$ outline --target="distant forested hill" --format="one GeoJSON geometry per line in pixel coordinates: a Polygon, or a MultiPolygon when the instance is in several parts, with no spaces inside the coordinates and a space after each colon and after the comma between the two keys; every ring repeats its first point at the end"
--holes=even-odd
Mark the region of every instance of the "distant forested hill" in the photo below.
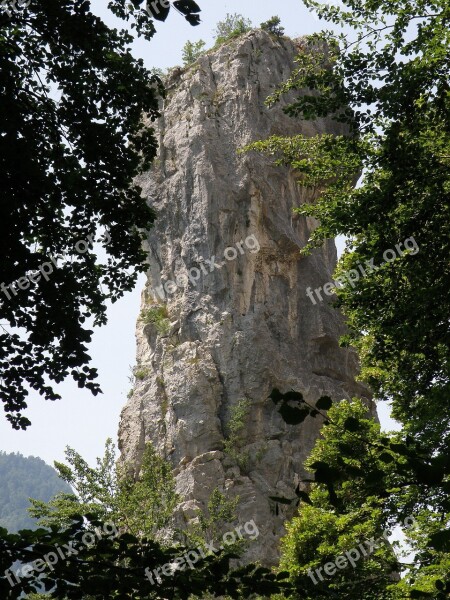
{"type": "Polygon", "coordinates": [[[36,457],[25,457],[18,453],[8,454],[0,451],[0,527],[4,527],[11,532],[15,532],[21,529],[36,527],[36,520],[28,516],[29,501],[30,497],[48,502],[56,493],[61,492],[72,493],[70,486],[60,479],[55,470],[41,459],[36,457]]]}

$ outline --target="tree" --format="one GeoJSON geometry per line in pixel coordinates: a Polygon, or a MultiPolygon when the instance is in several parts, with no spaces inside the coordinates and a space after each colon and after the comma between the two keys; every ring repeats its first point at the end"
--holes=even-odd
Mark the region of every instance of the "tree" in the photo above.
{"type": "Polygon", "coordinates": [[[203,54],[204,50],[203,50],[206,44],[202,39],[197,42],[193,42],[187,41],[183,48],[182,55],[183,62],[186,67],[196,62],[199,57],[203,54]]]}
{"type": "Polygon", "coordinates": [[[337,594],[339,598],[368,600],[375,597],[380,600],[393,598],[386,589],[393,583],[393,577],[399,570],[399,564],[391,548],[387,543],[387,533],[390,533],[388,516],[381,502],[376,498],[367,499],[364,488],[364,481],[369,475],[376,474],[386,465],[379,459],[377,442],[381,436],[380,427],[373,419],[367,417],[367,408],[363,403],[342,401],[339,405],[332,406],[327,414],[327,421],[322,433],[305,465],[315,476],[306,502],[300,504],[299,513],[287,526],[287,535],[282,540],[280,569],[289,571],[297,589],[304,593],[304,598],[327,598],[337,594]],[[347,479],[342,475],[345,469],[352,473],[352,479],[347,479]],[[346,426],[357,421],[359,425],[358,429],[346,426]],[[373,546],[367,546],[367,540],[373,540],[373,546]],[[329,565],[325,573],[323,567],[329,565]]]}
{"type": "MultiPolygon", "coordinates": [[[[337,305],[344,311],[351,332],[343,342],[358,347],[362,363],[361,378],[371,386],[377,398],[391,401],[393,416],[403,424],[397,441],[386,436],[380,440],[379,457],[387,465],[391,461],[396,480],[395,494],[387,484],[380,468],[376,485],[363,475],[363,493],[382,501],[392,520],[400,523],[407,509],[419,523],[413,542],[417,550],[416,569],[401,583],[409,597],[445,597],[450,532],[448,527],[450,466],[448,458],[450,441],[448,297],[449,276],[448,261],[449,220],[450,92],[449,70],[450,12],[446,1],[357,3],[352,0],[344,0],[342,8],[305,0],[322,18],[353,30],[354,36],[323,32],[306,39],[291,77],[267,102],[275,102],[288,91],[303,90],[285,112],[309,120],[330,116],[347,127],[348,135],[282,138],[275,137],[250,146],[294,167],[299,176],[299,185],[320,190],[317,203],[300,206],[296,212],[317,219],[319,224],[303,253],[311,252],[327,238],[346,234],[348,247],[337,271],[337,305]],[[354,187],[355,173],[364,173],[358,186],[354,187]]],[[[349,483],[355,475],[347,468],[342,475],[349,483]]],[[[330,466],[328,484],[334,471],[330,466]]],[[[343,512],[342,506],[331,509],[343,512]]]]}
{"type": "Polygon", "coordinates": [[[33,501],[31,512],[47,529],[32,531],[22,530],[19,535],[12,535],[0,527],[0,595],[7,600],[25,596],[38,600],[43,592],[51,592],[52,599],[108,600],[112,598],[185,599],[216,594],[234,598],[250,597],[252,593],[278,592],[290,585],[269,570],[250,565],[231,571],[230,560],[240,557],[237,551],[242,545],[237,543],[225,550],[206,543],[200,534],[204,529],[213,530],[219,520],[232,519],[233,505],[218,491],[212,495],[208,506],[209,514],[200,519],[200,530],[187,538],[189,546],[174,544],[167,531],[175,507],[179,500],[174,490],[174,480],[170,465],[158,456],[149,444],[144,451],[139,477],[133,479],[127,471],[116,467],[113,443],[108,439],[104,457],[97,460],[97,468],[91,468],[72,448],[65,451],[69,465],[54,463],[61,477],[72,485],[77,495],[61,494],[48,503],[33,501]],[[198,546],[193,551],[192,541],[198,546]]]}
{"type": "MultiPolygon", "coordinates": [[[[2,269],[0,277],[0,318],[2,322],[0,364],[0,396],[9,420],[14,428],[26,428],[30,421],[22,415],[30,388],[50,400],[60,399],[48,382],[60,382],[69,376],[95,394],[101,392],[86,348],[93,334],[90,327],[106,323],[106,301],[114,302],[134,286],[138,273],[145,270],[146,255],[141,245],[145,230],[150,228],[155,217],[134,181],[136,175],[149,166],[156,152],[157,143],[152,130],[142,117],[147,114],[149,123],[158,117],[158,99],[163,92],[160,79],[152,75],[130,53],[132,38],[127,32],[109,28],[89,11],[88,0],[33,0],[0,13],[0,91],[4,115],[0,127],[1,196],[4,200],[0,209],[2,269]],[[107,259],[99,262],[96,242],[103,246],[107,259]]],[[[152,16],[164,20],[171,6],[164,0],[152,3],[144,10],[142,1],[111,0],[109,6],[115,16],[131,22],[137,34],[150,41],[155,32],[152,16]]],[[[173,3],[193,25],[198,23],[198,6],[191,0],[173,3]]]]}
{"type": "Polygon", "coordinates": [[[81,515],[95,515],[96,519],[113,521],[121,530],[129,532],[137,538],[148,537],[155,539],[169,538],[162,531],[169,526],[175,509],[180,499],[175,490],[175,482],[170,464],[159,456],[150,444],[146,444],[139,475],[136,480],[122,467],[117,464],[114,445],[110,438],[105,443],[105,453],[102,459],[98,458],[96,468],[90,467],[80,454],[68,447],[65,452],[68,465],[55,461],[55,467],[60,477],[72,487],[74,494],[58,494],[49,503],[31,499],[32,506],[29,510],[33,517],[39,519],[38,523],[42,526],[69,527],[74,519],[81,515]]]}
{"type": "Polygon", "coordinates": [[[153,599],[188,600],[193,594],[204,598],[208,593],[237,598],[249,597],[254,593],[265,594],[282,590],[286,585],[267,569],[258,568],[254,565],[232,570],[229,561],[236,556],[221,552],[203,558],[195,564],[195,569],[183,567],[170,572],[171,567],[177,559],[184,557],[189,549],[180,546],[168,548],[163,548],[153,541],[114,531],[110,523],[104,523],[92,517],[79,517],[69,528],[20,532],[21,536],[9,534],[4,529],[0,529],[0,594],[2,599],[15,600],[23,594],[42,593],[42,588],[56,600],[109,600],[113,598],[132,600],[138,598],[153,599]],[[18,571],[12,566],[19,560],[24,566],[18,571]],[[160,577],[150,575],[159,569],[160,577]]]}
{"type": "Polygon", "coordinates": [[[250,20],[237,13],[231,14],[227,13],[226,18],[222,21],[218,22],[215,32],[216,34],[216,46],[231,39],[238,37],[251,30],[252,25],[250,20]]]}
{"type": "Polygon", "coordinates": [[[272,16],[268,21],[261,23],[260,27],[264,30],[277,37],[283,37],[285,30],[281,25],[281,19],[277,16],[272,16]]]}
{"type": "Polygon", "coordinates": [[[379,424],[368,416],[366,406],[360,401],[342,401],[329,409],[322,433],[306,463],[307,469],[314,474],[309,494],[303,494],[298,514],[287,527],[288,533],[282,541],[282,554],[280,569],[289,571],[297,589],[306,593],[306,598],[331,597],[338,591],[340,597],[352,600],[375,597],[387,600],[423,596],[415,595],[424,592],[434,598],[444,598],[450,563],[450,554],[443,527],[450,517],[445,482],[437,483],[437,463],[427,465],[422,462],[424,458],[416,444],[402,432],[387,434],[381,432],[379,424]],[[387,541],[394,527],[400,524],[414,558],[408,562],[400,560],[402,553],[395,542],[396,555],[387,541]],[[331,562],[339,567],[329,576],[323,572],[324,565],[331,562]]]}

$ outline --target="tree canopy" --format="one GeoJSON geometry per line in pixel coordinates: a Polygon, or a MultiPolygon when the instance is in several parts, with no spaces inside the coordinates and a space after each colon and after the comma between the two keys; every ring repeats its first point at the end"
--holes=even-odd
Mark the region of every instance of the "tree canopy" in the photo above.
{"type": "MultiPolygon", "coordinates": [[[[392,570],[387,563],[375,580],[382,585],[376,598],[445,598],[449,590],[449,493],[450,489],[449,314],[450,106],[450,7],[445,0],[403,2],[343,0],[338,7],[305,0],[305,4],[318,12],[320,18],[347,29],[342,35],[327,31],[305,38],[292,77],[267,100],[270,106],[288,92],[298,91],[297,98],[286,109],[287,114],[308,120],[329,116],[348,125],[347,136],[320,135],[270,138],[247,147],[270,155],[279,163],[293,166],[301,185],[317,191],[318,201],[297,207],[296,213],[315,218],[318,224],[302,254],[310,253],[326,239],[341,235],[347,236],[347,248],[336,272],[335,306],[343,309],[350,331],[341,343],[356,345],[363,363],[360,378],[371,386],[377,399],[391,402],[393,415],[403,426],[397,434],[381,434],[374,429],[365,446],[345,440],[347,430],[360,439],[368,425],[354,406],[350,415],[345,403],[329,412],[343,427],[333,432],[332,423],[324,425],[325,442],[318,442],[313,455],[318,459],[309,463],[317,486],[309,499],[313,508],[303,505],[286,541],[286,562],[295,577],[307,568],[309,559],[297,551],[310,538],[318,553],[334,555],[357,533],[352,518],[365,512],[369,524],[390,529],[412,515],[418,527],[409,535],[415,558],[404,579],[396,585],[385,578],[392,570]],[[321,524],[317,532],[306,523],[313,513],[321,524]],[[363,174],[355,188],[356,174],[363,174]]],[[[337,578],[349,586],[339,588],[339,597],[361,598],[361,590],[350,586],[353,573],[348,571],[337,578]]],[[[337,580],[320,584],[324,597],[333,597],[337,580]]],[[[359,580],[360,585],[376,585],[369,572],[359,580]]],[[[368,569],[373,558],[362,561],[368,569]]],[[[317,586],[310,597],[318,597],[317,586]]]]}
{"type": "MultiPolygon", "coordinates": [[[[90,11],[88,0],[33,0],[10,11],[0,12],[0,92],[3,114],[0,126],[1,203],[0,208],[2,268],[0,278],[0,317],[2,325],[0,336],[0,396],[9,420],[14,428],[24,428],[30,423],[23,413],[31,389],[51,400],[60,399],[48,381],[58,383],[69,376],[96,395],[100,391],[87,349],[93,327],[106,323],[106,301],[114,302],[134,286],[138,272],[145,270],[146,256],[142,248],[143,231],[151,227],[154,217],[134,180],[135,176],[149,165],[155,155],[157,142],[143,115],[151,122],[158,117],[158,102],[163,93],[160,79],[144,68],[143,61],[132,56],[129,47],[134,38],[125,30],[111,29],[90,11]],[[107,258],[100,260],[98,256],[101,245],[107,258]]],[[[150,40],[155,32],[153,18],[166,19],[171,4],[165,0],[145,4],[141,1],[112,0],[108,6],[116,16],[131,24],[137,35],[150,40]]],[[[181,0],[173,4],[194,26],[199,20],[199,7],[191,0],[181,0]]]]}
{"type": "Polygon", "coordinates": [[[158,455],[149,443],[145,449],[139,474],[137,478],[128,473],[125,467],[116,461],[115,446],[110,438],[105,443],[105,452],[103,458],[97,458],[97,467],[90,467],[80,454],[70,447],[65,450],[67,464],[55,462],[55,467],[61,479],[71,486],[72,493],[57,494],[49,502],[31,498],[30,514],[37,519],[40,526],[69,526],[77,515],[94,515],[102,521],[110,520],[119,528],[138,537],[149,537],[160,541],[163,528],[168,527],[179,499],[175,491],[175,482],[170,464],[158,455]]]}
{"type": "Polygon", "coordinates": [[[97,467],[90,467],[80,455],[70,448],[65,452],[68,464],[54,463],[63,480],[71,483],[76,494],[58,494],[48,502],[34,500],[31,512],[45,528],[34,531],[22,530],[17,536],[0,527],[0,593],[2,598],[13,600],[25,593],[30,600],[46,597],[56,599],[107,600],[111,598],[182,599],[223,595],[232,598],[248,597],[254,593],[278,592],[290,585],[284,578],[253,565],[233,569],[230,561],[239,557],[239,552],[245,542],[240,538],[218,547],[218,523],[223,524],[232,518],[233,507],[218,490],[213,493],[208,504],[208,515],[200,515],[198,527],[189,533],[183,530],[186,545],[178,542],[168,532],[175,507],[180,499],[175,492],[171,466],[148,445],[144,451],[140,471],[136,478],[116,464],[113,443],[108,439],[104,457],[97,460],[97,467]],[[203,535],[206,531],[217,536],[206,540],[203,535]]]}

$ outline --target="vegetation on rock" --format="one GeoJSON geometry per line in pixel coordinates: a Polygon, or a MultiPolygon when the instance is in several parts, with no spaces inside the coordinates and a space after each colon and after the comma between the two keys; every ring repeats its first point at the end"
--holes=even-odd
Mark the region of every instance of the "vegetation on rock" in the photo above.
{"type": "Polygon", "coordinates": [[[242,452],[242,434],[245,428],[246,422],[249,416],[251,407],[250,401],[246,399],[241,399],[232,407],[230,416],[226,426],[226,434],[224,442],[224,451],[239,467],[245,471],[248,466],[249,460],[249,452],[242,452]]]}
{"type": "Polygon", "coordinates": [[[285,28],[281,26],[281,19],[277,16],[272,16],[268,21],[261,23],[260,27],[264,30],[273,35],[277,37],[283,37],[285,32],[285,28]]]}
{"type": "Polygon", "coordinates": [[[165,335],[169,332],[170,328],[170,321],[167,307],[164,303],[164,305],[155,306],[145,309],[141,312],[140,319],[145,325],[151,324],[155,326],[157,332],[161,335],[165,335]]]}
{"type": "Polygon", "coordinates": [[[183,48],[182,53],[182,57],[184,65],[188,66],[196,62],[199,57],[204,53],[204,48],[206,44],[202,39],[196,42],[187,41],[183,48]]]}
{"type": "Polygon", "coordinates": [[[252,24],[250,20],[237,13],[231,14],[227,13],[226,18],[222,21],[218,22],[215,32],[216,34],[215,40],[216,42],[216,46],[241,36],[251,30],[252,24]]]}
{"type": "Polygon", "coordinates": [[[138,477],[134,476],[116,461],[115,446],[110,438],[105,443],[105,455],[101,458],[97,458],[97,467],[90,467],[80,454],[71,448],[66,449],[67,464],[55,462],[55,467],[60,477],[72,487],[74,494],[58,494],[49,502],[33,500],[30,512],[38,521],[41,526],[70,526],[74,517],[81,515],[93,515],[100,520],[113,522],[120,530],[128,532],[138,538],[144,537],[161,540],[162,531],[170,526],[174,510],[180,498],[175,491],[175,482],[170,464],[159,456],[150,444],[146,445],[138,477]]]}

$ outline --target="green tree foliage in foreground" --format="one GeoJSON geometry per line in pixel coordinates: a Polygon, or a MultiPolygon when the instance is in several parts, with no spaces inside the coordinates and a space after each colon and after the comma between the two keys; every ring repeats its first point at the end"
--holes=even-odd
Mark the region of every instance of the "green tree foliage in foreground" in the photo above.
{"type": "MultiPolygon", "coordinates": [[[[62,494],[48,503],[34,501],[31,511],[47,529],[32,531],[23,530],[17,535],[8,534],[5,529],[0,529],[0,598],[15,600],[23,593],[31,600],[39,600],[43,592],[50,592],[51,599],[108,600],[112,598],[135,599],[183,599],[221,595],[231,598],[247,598],[254,594],[277,592],[287,588],[290,584],[270,571],[251,565],[231,571],[230,560],[238,557],[242,545],[234,544],[225,552],[218,549],[210,550],[201,535],[186,536],[188,545],[175,544],[168,534],[162,536],[161,530],[169,526],[178,498],[174,490],[174,478],[169,464],[158,456],[149,444],[144,452],[139,476],[134,480],[126,472],[116,468],[113,444],[108,439],[104,459],[97,459],[97,468],[91,468],[74,450],[68,449],[66,454],[69,465],[55,463],[60,476],[72,485],[78,496],[62,494]],[[195,543],[191,566],[187,560],[172,573],[167,566],[193,549],[195,543]],[[204,556],[198,560],[198,546],[204,548],[204,556]],[[153,574],[157,568],[162,574],[159,578],[153,574]]],[[[223,522],[232,518],[233,508],[217,490],[211,497],[208,507],[209,515],[200,519],[199,533],[214,528],[218,520],[223,522]]]]}
{"type": "MultiPolygon", "coordinates": [[[[389,598],[444,598],[448,594],[450,486],[449,320],[450,170],[450,6],[446,0],[405,2],[401,0],[368,2],[343,0],[341,8],[305,0],[321,17],[334,24],[347,26],[345,36],[322,31],[306,40],[292,76],[267,102],[272,105],[288,91],[303,90],[286,110],[292,116],[309,120],[329,116],[348,125],[348,136],[319,135],[314,137],[273,138],[250,146],[297,170],[300,186],[320,191],[317,202],[300,206],[297,213],[316,218],[320,223],[302,254],[306,255],[328,238],[343,234],[349,238],[347,250],[338,268],[341,286],[337,291],[338,303],[347,317],[351,334],[342,342],[357,346],[362,360],[361,378],[371,386],[377,398],[391,401],[393,416],[402,424],[402,430],[394,436],[381,436],[360,455],[355,452],[357,445],[339,448],[339,457],[326,454],[325,459],[309,465],[328,496],[329,506],[315,502],[326,520],[352,514],[351,500],[339,492],[358,479],[361,508],[376,525],[379,513],[391,528],[410,514],[419,524],[411,533],[416,558],[409,574],[394,591],[386,589],[389,598]],[[419,248],[418,252],[389,253],[412,236],[419,248]],[[376,266],[351,283],[343,276],[361,266],[376,266]],[[358,188],[354,186],[354,174],[363,172],[358,188]]],[[[315,543],[338,553],[342,541],[332,540],[323,528],[315,543]]],[[[356,433],[364,427],[358,414],[346,421],[346,428],[356,433]]],[[[299,557],[296,569],[304,570],[309,561],[299,557]]],[[[295,546],[295,536],[304,536],[295,528],[288,544],[295,546]]],[[[360,598],[360,590],[354,590],[352,598],[360,598]]]]}
{"type": "MultiPolygon", "coordinates": [[[[112,29],[91,13],[89,0],[31,0],[8,12],[4,5],[0,10],[0,92],[2,111],[0,127],[1,202],[0,209],[2,267],[0,273],[0,318],[2,325],[0,336],[0,398],[11,424],[17,428],[25,428],[30,422],[22,415],[30,388],[50,400],[60,399],[47,381],[60,382],[70,376],[82,387],[88,388],[95,394],[100,392],[87,350],[92,333],[87,324],[100,325],[106,323],[106,301],[115,301],[134,286],[139,272],[145,270],[146,255],[141,246],[143,231],[151,227],[154,217],[134,180],[135,176],[148,166],[155,155],[157,143],[151,128],[146,127],[142,118],[145,113],[153,121],[158,115],[158,99],[163,91],[158,77],[152,75],[129,51],[133,37],[124,30],[112,29]],[[100,262],[94,241],[104,246],[106,258],[100,262]]],[[[136,34],[150,40],[156,31],[144,1],[111,0],[108,6],[115,16],[131,22],[136,34]]],[[[193,24],[197,24],[199,8],[193,0],[174,3],[193,24]]],[[[156,3],[155,18],[164,19],[169,11],[156,3]]]]}
{"type": "Polygon", "coordinates": [[[231,570],[229,562],[235,556],[222,552],[208,556],[195,564],[195,569],[186,568],[152,583],[145,575],[145,569],[156,570],[184,555],[187,549],[181,546],[168,548],[163,548],[156,542],[146,539],[138,539],[130,534],[104,535],[94,544],[83,544],[83,537],[88,532],[110,531],[107,525],[94,518],[84,519],[80,517],[68,529],[52,528],[52,530],[22,531],[20,536],[7,533],[6,529],[0,529],[0,597],[5,600],[17,600],[22,592],[29,594],[42,592],[42,585],[47,593],[51,591],[51,598],[61,600],[110,600],[117,597],[126,600],[178,599],[186,600],[193,595],[203,597],[207,594],[227,596],[234,598],[250,598],[252,593],[263,594],[280,591],[284,584],[266,569],[257,568],[253,565],[231,570]],[[44,561],[44,566],[38,563],[41,573],[33,571],[28,578],[21,578],[19,583],[12,587],[7,576],[15,583],[14,576],[5,572],[18,560],[24,565],[37,560],[44,561]],[[49,567],[44,558],[50,552],[55,553],[56,546],[65,551],[66,556],[49,567]]]}
{"type": "Polygon", "coordinates": [[[18,453],[10,453],[0,452],[0,526],[5,528],[12,532],[16,532],[22,529],[36,527],[36,521],[30,517],[27,511],[29,507],[30,497],[36,498],[44,502],[48,501],[59,492],[71,493],[71,489],[69,485],[59,478],[54,469],[45,463],[42,459],[35,457],[25,457],[18,453]]]}
{"type": "MultiPolygon", "coordinates": [[[[440,504],[437,498],[437,487],[430,479],[426,483],[419,475],[416,448],[405,445],[402,432],[387,435],[380,431],[380,426],[367,413],[367,407],[360,401],[343,401],[329,410],[322,434],[306,464],[314,478],[307,502],[301,504],[298,514],[287,527],[288,533],[282,541],[282,557],[280,569],[289,571],[300,598],[329,598],[336,594],[344,600],[369,600],[373,598],[388,600],[419,597],[442,598],[446,597],[444,592],[450,570],[450,554],[443,533],[450,518],[444,488],[440,489],[440,504]],[[403,556],[407,553],[401,550],[396,542],[393,547],[386,541],[399,523],[413,558],[403,556]],[[339,567],[326,567],[333,573],[327,576],[323,568],[328,562],[339,567]],[[352,565],[346,552],[354,559],[352,565]],[[426,505],[431,497],[433,505],[426,505]],[[426,593],[422,597],[418,590],[426,593]]],[[[421,470],[427,476],[427,470],[421,470]]]]}
{"type": "Polygon", "coordinates": [[[103,458],[97,458],[97,466],[93,469],[73,448],[67,448],[65,453],[68,464],[55,462],[55,467],[61,478],[71,486],[76,494],[59,494],[48,503],[32,499],[30,513],[41,526],[67,527],[77,515],[95,515],[97,519],[111,521],[119,528],[137,537],[148,537],[159,540],[163,528],[167,528],[170,524],[174,510],[180,499],[175,490],[175,482],[170,464],[157,454],[151,444],[147,444],[143,456],[139,474],[136,478],[117,463],[114,445],[111,439],[107,439],[103,458]]]}

